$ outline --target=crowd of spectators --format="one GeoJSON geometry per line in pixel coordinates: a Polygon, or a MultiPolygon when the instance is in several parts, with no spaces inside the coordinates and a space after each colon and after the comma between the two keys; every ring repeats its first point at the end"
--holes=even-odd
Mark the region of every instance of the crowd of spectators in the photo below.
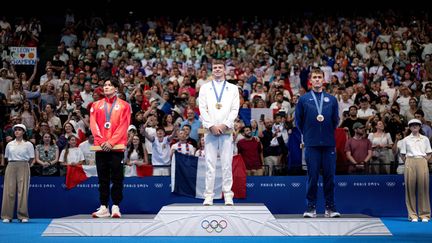
{"type": "Polygon", "coordinates": [[[236,153],[243,155],[249,175],[270,175],[303,174],[306,168],[302,164],[301,138],[296,127],[293,114],[298,97],[307,92],[309,75],[312,68],[321,68],[325,73],[326,91],[336,96],[339,102],[340,128],[337,132],[338,148],[338,173],[367,173],[380,174],[403,173],[403,164],[398,155],[399,141],[408,134],[407,121],[413,118],[421,119],[423,133],[431,140],[432,104],[432,24],[426,15],[405,15],[389,10],[370,17],[307,16],[308,18],[259,17],[251,18],[179,18],[157,17],[142,19],[136,17],[117,21],[107,20],[96,15],[78,18],[71,10],[66,13],[64,27],[59,35],[57,50],[49,61],[36,63],[33,73],[17,73],[11,62],[7,46],[38,46],[38,37],[43,34],[40,22],[36,18],[15,20],[12,26],[7,18],[0,19],[2,60],[3,67],[0,71],[0,130],[1,152],[13,136],[12,125],[23,123],[27,128],[26,137],[35,145],[36,153],[32,175],[65,174],[56,164],[94,164],[94,155],[89,149],[92,139],[89,129],[89,108],[94,101],[103,98],[102,84],[105,79],[117,79],[121,82],[118,97],[129,102],[132,108],[132,125],[130,129],[130,148],[125,155],[126,165],[152,163],[152,141],[167,136],[171,150],[203,157],[202,133],[197,102],[200,86],[211,79],[211,62],[215,59],[224,59],[227,71],[226,79],[238,86],[241,97],[241,108],[265,108],[273,110],[274,116],[261,117],[248,120],[236,119],[235,132],[236,153]],[[355,146],[353,139],[364,139],[364,146],[355,146]],[[44,73],[37,73],[37,66],[42,67],[44,73]]]}

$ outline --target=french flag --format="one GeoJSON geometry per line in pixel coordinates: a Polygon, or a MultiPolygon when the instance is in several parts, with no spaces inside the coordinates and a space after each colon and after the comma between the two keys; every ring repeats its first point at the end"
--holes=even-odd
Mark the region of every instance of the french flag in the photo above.
{"type": "Polygon", "coordinates": [[[246,126],[249,126],[251,122],[252,118],[253,119],[257,121],[260,121],[262,115],[264,115],[265,118],[268,117],[272,119],[273,119],[274,111],[273,109],[265,108],[240,108],[239,113],[239,118],[244,122],[246,126]]]}
{"type": "MultiPolygon", "coordinates": [[[[97,176],[97,170],[95,165],[67,165],[66,180],[65,184],[67,189],[71,189],[88,179],[88,178],[93,176],[97,176]]],[[[153,172],[153,168],[152,165],[143,165],[139,166],[134,165],[130,166],[124,166],[124,176],[127,177],[137,176],[140,177],[148,176],[152,176],[153,172]]]]}
{"type": "MultiPolygon", "coordinates": [[[[181,195],[203,199],[205,190],[205,182],[206,166],[204,157],[199,157],[187,155],[176,152],[173,157],[171,168],[171,178],[172,192],[174,192],[181,195]]],[[[234,155],[232,167],[233,175],[233,183],[232,190],[234,193],[234,198],[246,198],[246,170],[244,162],[240,155],[234,155]]],[[[222,173],[221,164],[219,161],[216,165],[216,170],[214,192],[215,194],[214,198],[218,199],[222,198],[222,173]]]]}
{"type": "Polygon", "coordinates": [[[152,92],[152,97],[157,99],[159,104],[158,107],[158,109],[162,110],[165,114],[171,114],[171,108],[173,108],[170,103],[166,102],[162,97],[155,92],[152,92]]]}

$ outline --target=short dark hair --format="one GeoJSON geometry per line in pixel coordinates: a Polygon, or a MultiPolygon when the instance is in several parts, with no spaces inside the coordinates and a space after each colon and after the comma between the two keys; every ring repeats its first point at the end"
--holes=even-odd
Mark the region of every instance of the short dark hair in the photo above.
{"type": "Polygon", "coordinates": [[[157,126],[156,129],[156,131],[160,130],[164,131],[165,134],[165,130],[164,127],[160,126],[157,126]]]}
{"type": "Polygon", "coordinates": [[[420,109],[416,111],[415,114],[416,115],[421,115],[423,118],[425,114],[424,113],[421,109],[420,109]]]}
{"type": "Polygon", "coordinates": [[[110,81],[112,85],[116,88],[119,88],[120,85],[118,80],[114,78],[109,78],[111,79],[106,79],[104,80],[104,84],[108,81],[110,81]]]}
{"type": "Polygon", "coordinates": [[[248,129],[252,130],[252,127],[249,125],[244,126],[241,130],[241,133],[244,133],[244,131],[246,128],[250,128],[248,129]]]}

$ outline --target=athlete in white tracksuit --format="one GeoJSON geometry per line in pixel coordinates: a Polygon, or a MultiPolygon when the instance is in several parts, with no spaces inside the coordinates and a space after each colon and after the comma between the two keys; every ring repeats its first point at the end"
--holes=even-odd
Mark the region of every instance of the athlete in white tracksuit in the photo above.
{"type": "Polygon", "coordinates": [[[224,78],[224,70],[225,72],[224,62],[220,60],[215,60],[212,65],[214,80],[201,86],[199,94],[199,106],[202,123],[207,132],[205,136],[205,154],[207,170],[206,173],[206,189],[204,195],[206,199],[203,205],[212,205],[214,194],[215,171],[218,154],[222,165],[222,190],[224,194],[225,204],[232,205],[233,192],[231,191],[232,183],[232,168],[233,146],[232,130],[235,118],[238,116],[239,106],[239,94],[238,87],[227,82],[224,78]]]}

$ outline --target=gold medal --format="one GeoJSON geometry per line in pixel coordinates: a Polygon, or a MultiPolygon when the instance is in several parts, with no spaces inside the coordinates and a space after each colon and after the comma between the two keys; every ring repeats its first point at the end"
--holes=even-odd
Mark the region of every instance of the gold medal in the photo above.
{"type": "Polygon", "coordinates": [[[321,115],[319,115],[316,117],[317,121],[322,122],[324,121],[324,116],[320,114],[321,115]]]}
{"type": "Polygon", "coordinates": [[[216,109],[221,109],[222,105],[221,103],[216,103],[215,107],[216,105],[216,109]]]}

